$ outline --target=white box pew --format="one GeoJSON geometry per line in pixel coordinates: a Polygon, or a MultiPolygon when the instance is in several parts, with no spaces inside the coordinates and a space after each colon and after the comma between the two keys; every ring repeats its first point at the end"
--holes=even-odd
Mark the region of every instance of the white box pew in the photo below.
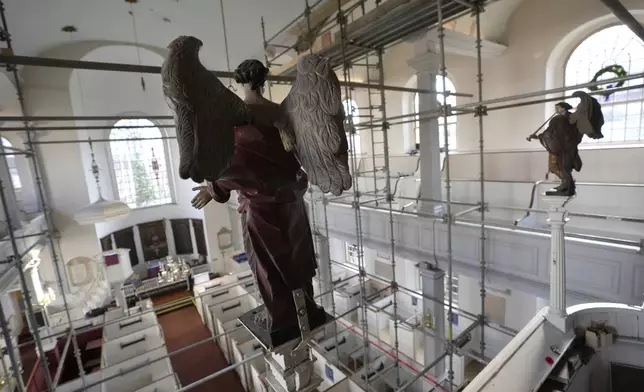
{"type": "Polygon", "coordinates": [[[129,335],[104,343],[102,351],[102,367],[105,368],[119,363],[165,345],[162,331],[158,324],[144,330],[138,331],[129,335]]]}
{"type": "MultiPolygon", "coordinates": [[[[384,341],[389,343],[388,331],[390,316],[382,311],[383,309],[389,312],[391,312],[390,308],[393,303],[393,296],[388,296],[370,304],[367,308],[367,326],[369,335],[375,336],[384,341]]],[[[358,325],[362,327],[362,312],[358,312],[358,325]]]]}
{"type": "Polygon", "coordinates": [[[312,354],[316,360],[313,363],[315,373],[321,377],[323,381],[321,385],[316,389],[320,392],[329,391],[335,391],[335,386],[340,383],[344,382],[347,378],[345,374],[332,364],[328,362],[324,355],[323,355],[315,349],[311,350],[312,354]]]}
{"type": "MultiPolygon", "coordinates": [[[[389,389],[386,384],[382,379],[383,375],[390,369],[394,362],[392,359],[385,356],[382,356],[370,361],[367,372],[372,390],[379,391],[388,391],[389,389]]],[[[366,384],[364,381],[364,371],[358,371],[350,378],[362,388],[364,388],[366,384]]]]}
{"type": "MultiPolygon", "coordinates": [[[[407,315],[399,313],[399,318],[404,319],[405,323],[398,323],[398,333],[399,351],[408,357],[417,361],[422,357],[424,360],[424,339],[425,335],[419,330],[420,326],[415,315],[405,319],[407,315]]],[[[392,341],[394,336],[394,320],[389,318],[389,334],[392,341]]]]}
{"type": "Polygon", "coordinates": [[[165,346],[163,346],[143,353],[127,360],[105,368],[100,371],[105,379],[118,374],[123,374],[117,377],[104,381],[102,385],[102,392],[127,391],[136,391],[166,377],[173,375],[173,370],[171,365],[170,358],[157,359],[168,355],[165,346]],[[128,370],[144,364],[145,365],[130,372],[128,370]]]}
{"type": "Polygon", "coordinates": [[[234,287],[244,286],[253,281],[253,277],[251,272],[241,273],[221,276],[210,281],[199,285],[195,285],[193,292],[195,299],[195,304],[204,324],[207,324],[205,313],[209,305],[203,302],[208,302],[209,294],[215,294],[221,291],[234,287]]]}
{"type": "MultiPolygon", "coordinates": [[[[232,348],[234,363],[239,363],[253,356],[263,352],[262,346],[254,339],[252,339],[242,343],[237,342],[235,338],[230,340],[232,348]]],[[[263,372],[265,369],[265,361],[262,355],[256,358],[235,369],[239,376],[244,389],[248,392],[254,392],[253,377],[251,367],[254,366],[263,372]]]]}
{"type": "MultiPolygon", "coordinates": [[[[71,392],[80,389],[85,385],[93,384],[102,380],[102,375],[100,371],[96,371],[98,372],[93,372],[85,376],[85,384],[83,384],[83,380],[79,378],[69,381],[63,384],[57,386],[55,389],[56,392],[71,392]]],[[[91,387],[86,388],[83,392],[101,392],[101,383],[91,387]]]]}
{"type": "MultiPolygon", "coordinates": [[[[343,380],[333,385],[328,389],[325,390],[325,392],[365,392],[365,389],[361,388],[359,385],[349,378],[345,377],[343,380]]],[[[323,391],[323,389],[319,389],[319,391],[323,391]]],[[[429,388],[426,390],[430,390],[429,388]]]]}
{"type": "Polygon", "coordinates": [[[269,387],[267,382],[265,378],[266,372],[265,365],[265,361],[261,361],[261,363],[255,363],[251,366],[252,382],[253,387],[252,392],[268,392],[273,391],[269,387]]]}
{"type": "MultiPolygon", "coordinates": [[[[374,383],[375,390],[391,390],[395,391],[399,388],[396,383],[397,379],[399,379],[399,385],[405,384],[413,379],[414,375],[409,368],[399,365],[399,371],[397,372],[395,367],[391,368],[378,377],[374,383]]],[[[406,391],[413,392],[419,392],[428,390],[423,388],[425,383],[422,378],[418,379],[406,388],[406,391]]]]}
{"type": "MultiPolygon", "coordinates": [[[[336,350],[336,339],[334,336],[328,337],[317,345],[316,350],[334,363],[337,361],[346,367],[341,370],[348,370],[354,373],[363,367],[364,359],[364,346],[362,337],[350,331],[346,331],[339,332],[337,341],[338,345],[336,350]]],[[[368,359],[370,362],[382,356],[382,353],[374,347],[369,344],[368,353],[368,359]]]]}
{"type": "Polygon", "coordinates": [[[254,281],[249,281],[245,282],[238,282],[239,284],[234,285],[211,290],[203,294],[201,298],[201,303],[203,307],[202,312],[202,319],[205,325],[212,330],[211,320],[207,319],[208,312],[207,310],[210,306],[235,299],[256,292],[256,287],[254,281]]]}
{"type": "Polygon", "coordinates": [[[109,310],[105,312],[104,317],[105,315],[105,323],[109,322],[126,317],[127,315],[124,308],[118,307],[119,308],[114,308],[109,310]]]}
{"type": "Polygon", "coordinates": [[[217,338],[217,342],[224,355],[226,361],[230,364],[232,364],[234,359],[232,352],[233,340],[241,344],[254,339],[248,331],[238,319],[231,320],[225,323],[222,323],[216,318],[217,329],[226,334],[217,338]]]}
{"type": "MultiPolygon", "coordinates": [[[[104,392],[125,391],[130,392],[149,385],[156,381],[165,378],[172,374],[172,369],[169,357],[146,365],[129,373],[107,380],[107,378],[123,372],[142,364],[167,355],[166,346],[162,346],[144,353],[140,355],[117,364],[89,374],[85,376],[85,385],[99,383],[84,390],[87,392],[104,392]]],[[[81,377],[56,387],[56,392],[71,392],[83,388],[83,381],[81,377]]]]}
{"type": "Polygon", "coordinates": [[[180,387],[180,385],[177,385],[177,380],[174,374],[171,375],[156,381],[149,385],[139,389],[134,392],[172,392],[177,391],[180,387]]]}
{"type": "Polygon", "coordinates": [[[206,315],[208,319],[207,325],[213,335],[221,334],[223,332],[217,327],[218,323],[222,325],[232,320],[236,319],[245,313],[257,307],[257,302],[249,293],[229,300],[210,305],[207,309],[206,315]]]}
{"type": "Polygon", "coordinates": [[[141,314],[130,316],[120,321],[111,323],[106,325],[103,330],[103,337],[105,343],[125,336],[157,325],[158,321],[155,312],[149,312],[141,314]]]}

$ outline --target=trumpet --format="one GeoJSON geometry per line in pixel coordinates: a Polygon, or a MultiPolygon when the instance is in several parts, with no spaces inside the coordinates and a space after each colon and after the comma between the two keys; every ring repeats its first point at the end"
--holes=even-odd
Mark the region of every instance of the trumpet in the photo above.
{"type": "Polygon", "coordinates": [[[554,112],[540,127],[538,127],[536,131],[529,135],[526,139],[527,141],[531,141],[533,139],[537,138],[537,135],[542,128],[558,113],[554,112]]]}

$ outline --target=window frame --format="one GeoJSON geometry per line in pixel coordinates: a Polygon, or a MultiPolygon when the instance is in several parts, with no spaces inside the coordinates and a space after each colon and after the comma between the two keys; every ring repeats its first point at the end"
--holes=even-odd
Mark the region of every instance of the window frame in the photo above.
{"type": "MultiPolygon", "coordinates": [[[[343,107],[345,111],[345,115],[348,117],[350,113],[346,113],[347,108],[351,107],[353,108],[352,119],[352,123],[354,126],[360,124],[360,111],[357,103],[355,99],[349,98],[345,98],[342,102],[343,107]]],[[[360,130],[356,129],[354,140],[354,148],[356,145],[355,152],[351,150],[350,134],[347,132],[345,132],[349,146],[350,154],[358,156],[362,155],[362,151],[360,130]]]]}
{"type": "MultiPolygon", "coordinates": [[[[611,108],[618,106],[623,106],[625,110],[623,125],[624,135],[624,141],[610,141],[605,138],[596,140],[585,137],[579,145],[579,149],[601,149],[624,148],[640,147],[644,146],[644,89],[642,89],[643,96],[639,99],[629,99],[604,103],[600,95],[598,99],[601,104],[611,108]],[[628,111],[626,107],[630,104],[640,102],[640,115],[639,136],[637,140],[627,140],[626,136],[628,119],[628,111]]],[[[596,35],[606,30],[620,26],[626,30],[629,30],[626,26],[618,22],[614,22],[594,29],[577,41],[568,51],[561,66],[562,78],[562,86],[567,87],[568,66],[576,51],[590,39],[596,35]]],[[[573,90],[569,90],[564,93],[569,96],[573,90]]],[[[569,102],[574,108],[577,102],[569,102]]],[[[551,109],[554,106],[555,102],[549,104],[551,109]]],[[[634,60],[644,62],[644,58],[634,60]]],[[[617,35],[611,42],[618,40],[617,35]]],[[[640,80],[641,79],[635,79],[631,82],[640,80]]],[[[605,116],[607,110],[603,110],[605,116]]],[[[588,88],[583,90],[588,92],[588,88]]],[[[628,91],[638,91],[636,89],[628,91]]],[[[606,48],[610,47],[607,44],[606,48]]]]}
{"type": "MultiPolygon", "coordinates": [[[[14,155],[5,155],[4,158],[14,192],[20,192],[24,187],[23,180],[18,169],[17,159],[19,154],[14,155]],[[8,162],[11,157],[13,160],[13,166],[8,162]],[[15,180],[12,172],[12,168],[15,173],[15,180]],[[15,183],[18,182],[18,184],[15,183]]],[[[12,142],[4,136],[0,135],[0,143],[2,143],[3,147],[8,149],[15,148],[12,142]]],[[[11,149],[7,151],[12,151],[11,149]]]]}
{"type": "MultiPolygon", "coordinates": [[[[458,146],[456,132],[457,134],[457,129],[458,119],[456,115],[448,116],[448,138],[453,140],[450,144],[450,151],[457,151],[458,146]]],[[[414,145],[420,144],[420,132],[419,134],[420,123],[419,116],[415,115],[415,120],[412,124],[412,136],[414,141],[414,145]]],[[[419,93],[415,91],[412,95],[411,104],[411,113],[415,113],[419,112],[419,93]]],[[[454,82],[449,76],[446,76],[446,86],[443,86],[443,93],[437,92],[438,105],[442,105],[442,100],[439,99],[447,89],[444,87],[448,86],[453,87],[454,93],[456,89],[454,82]]],[[[442,116],[437,119],[439,127],[439,135],[442,139],[444,134],[443,129],[443,124],[444,118],[442,116]]],[[[440,79],[442,81],[442,75],[436,75],[435,87],[437,87],[440,79]]],[[[444,148],[444,143],[441,143],[440,148],[444,148]]]]}
{"type": "MultiPolygon", "coordinates": [[[[170,197],[170,202],[162,203],[146,206],[137,206],[127,203],[132,210],[139,210],[177,204],[174,176],[173,175],[172,157],[171,159],[172,150],[168,139],[159,139],[163,146],[164,156],[164,160],[159,162],[164,162],[167,173],[168,185],[168,193],[170,197]]],[[[122,114],[125,118],[113,121],[108,124],[109,128],[105,134],[105,138],[110,139],[111,134],[115,127],[120,121],[126,120],[136,121],[145,120],[151,122],[160,133],[161,137],[170,137],[165,129],[156,121],[141,113],[135,113],[131,114],[122,114]],[[136,119],[133,119],[132,116],[140,116],[136,119]]],[[[118,177],[115,168],[115,162],[111,147],[113,142],[106,142],[106,157],[109,164],[110,181],[112,185],[113,198],[121,201],[121,196],[118,187],[118,177]]]]}

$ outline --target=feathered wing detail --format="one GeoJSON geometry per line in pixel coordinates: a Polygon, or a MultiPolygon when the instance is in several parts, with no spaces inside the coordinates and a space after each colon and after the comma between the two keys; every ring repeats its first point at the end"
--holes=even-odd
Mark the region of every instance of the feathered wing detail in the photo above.
{"type": "Polygon", "coordinates": [[[171,109],[174,113],[178,143],[180,150],[179,174],[182,179],[191,178],[194,182],[201,183],[205,179],[212,181],[218,179],[222,171],[230,165],[234,151],[234,127],[249,122],[249,111],[243,101],[231,91],[211,72],[202,65],[197,54],[202,42],[195,37],[181,36],[176,39],[168,46],[169,52],[161,71],[163,86],[163,92],[171,109]]]}
{"type": "Polygon", "coordinates": [[[601,129],[604,123],[604,119],[600,103],[594,98],[588,94],[582,91],[576,91],[571,95],[574,97],[580,98],[580,102],[575,111],[570,117],[570,124],[576,125],[577,128],[580,133],[594,139],[601,139],[603,136],[601,129]]]}
{"type": "Polygon", "coordinates": [[[330,192],[334,195],[341,195],[343,191],[350,189],[352,181],[348,163],[348,145],[344,127],[345,115],[341,100],[341,91],[339,81],[326,59],[315,54],[305,56],[299,60],[297,67],[297,76],[289,94],[281,104],[283,119],[276,123],[286,149],[294,147],[297,155],[312,184],[316,185],[324,192],[330,192]]]}

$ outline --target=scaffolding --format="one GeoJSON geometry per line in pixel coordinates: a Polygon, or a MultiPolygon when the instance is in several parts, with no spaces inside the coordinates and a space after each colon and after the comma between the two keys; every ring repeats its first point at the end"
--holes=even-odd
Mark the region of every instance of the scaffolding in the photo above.
{"type": "MultiPolygon", "coordinates": [[[[374,294],[367,294],[366,281],[370,279],[385,285],[377,294],[387,290],[393,295],[393,352],[387,353],[394,361],[393,366],[379,374],[394,369],[396,376],[396,391],[403,391],[421,378],[435,385],[436,390],[453,392],[459,386],[454,384],[453,355],[467,355],[485,363],[485,329],[491,328],[509,335],[514,333],[485,319],[486,231],[501,226],[486,222],[485,212],[493,207],[486,203],[484,163],[484,118],[489,111],[556,101],[564,98],[530,99],[586,87],[642,78],[643,74],[495,99],[485,100],[483,93],[481,19],[484,2],[463,0],[405,1],[405,12],[394,12],[388,21],[371,30],[369,25],[355,28],[350,24],[368,16],[397,1],[338,0],[334,18],[314,26],[310,15],[325,2],[320,0],[311,5],[307,1],[304,12],[267,40],[263,18],[261,22],[266,65],[281,68],[281,73],[267,77],[270,83],[290,83],[293,79],[294,68],[274,63],[280,57],[296,52],[296,45],[281,45],[273,41],[296,22],[305,26],[306,51],[313,53],[317,38],[336,34],[340,38],[329,46],[316,52],[330,57],[333,65],[341,70],[344,100],[350,101],[356,89],[367,90],[367,120],[354,124],[353,110],[347,113],[346,128],[352,153],[350,157],[354,186],[349,194],[331,199],[314,189],[310,190],[310,211],[314,236],[327,239],[316,246],[317,255],[330,254],[327,206],[331,204],[346,205],[352,208],[356,224],[356,264],[329,259],[320,264],[328,280],[332,278],[332,265],[347,270],[359,279],[360,297],[359,306],[337,315],[333,293],[337,282],[327,281],[325,286],[321,285],[319,298],[336,319],[332,326],[336,340],[339,328],[360,334],[363,343],[364,383],[367,390],[374,390],[368,368],[371,339],[367,320],[374,294]],[[476,63],[477,94],[469,94],[441,91],[442,99],[438,109],[394,116],[387,116],[386,91],[428,94],[438,94],[433,90],[385,85],[383,57],[385,51],[409,35],[434,27],[438,33],[440,64],[438,75],[445,81],[447,70],[444,41],[444,23],[469,13],[476,17],[476,63]],[[432,297],[399,284],[396,279],[395,219],[399,214],[407,214],[445,224],[448,233],[446,257],[442,259],[447,267],[447,279],[450,285],[453,277],[452,227],[457,224],[480,226],[480,247],[481,315],[454,307],[453,291],[449,289],[447,301],[432,297]],[[438,200],[422,197],[409,198],[394,195],[398,178],[392,178],[389,145],[389,129],[393,125],[439,118],[443,118],[445,164],[446,198],[438,200]],[[439,336],[423,325],[420,329],[424,336],[445,345],[445,353],[418,369],[401,359],[398,338],[399,325],[415,328],[398,316],[398,300],[402,294],[420,300],[434,301],[447,311],[447,336],[439,336]],[[473,114],[477,117],[479,140],[479,165],[480,199],[478,203],[464,203],[452,200],[449,145],[447,117],[473,114]],[[387,213],[392,280],[366,272],[361,214],[365,209],[387,213]],[[393,205],[394,199],[439,203],[446,208],[442,217],[423,212],[395,211],[393,205]],[[356,132],[367,129],[371,135],[371,172],[362,171],[356,151],[356,132]],[[456,343],[476,328],[481,330],[480,350],[476,353],[461,350],[456,343]],[[451,321],[455,314],[475,322],[458,336],[453,336],[451,321]],[[343,323],[343,316],[357,310],[362,314],[362,326],[356,330],[343,323]],[[448,363],[444,379],[430,378],[427,373],[443,360],[448,363]],[[446,103],[449,94],[474,98],[475,102],[451,107],[446,103]],[[359,179],[365,174],[372,174],[373,191],[361,192],[359,179]],[[366,70],[366,82],[353,81],[356,67],[366,70]],[[479,222],[462,217],[472,211],[480,212],[479,222]],[[410,369],[414,376],[402,382],[401,369],[410,369]],[[269,56],[269,47],[283,49],[277,56],[269,56]],[[322,217],[325,227],[317,227],[316,215],[322,217]],[[383,157],[383,167],[376,167],[376,157],[383,157]],[[380,174],[384,173],[385,187],[379,188],[380,174]],[[465,211],[454,212],[452,206],[467,207],[465,211]]],[[[8,50],[0,55],[0,64],[6,65],[13,76],[22,115],[1,118],[6,121],[21,121],[23,126],[2,128],[2,132],[20,131],[26,134],[25,150],[1,148],[2,155],[23,155],[32,160],[40,208],[44,215],[46,230],[34,236],[34,243],[45,243],[49,248],[70,328],[54,337],[67,336],[76,359],[84,385],[79,391],[99,383],[86,383],[75,331],[63,285],[64,280],[54,236],[56,232],[35,146],[56,143],[85,143],[81,140],[35,141],[35,132],[43,130],[102,130],[103,126],[56,127],[31,125],[35,121],[95,121],[123,119],[127,116],[55,116],[31,117],[26,109],[17,65],[139,73],[160,73],[160,67],[19,56],[14,54],[3,2],[0,0],[1,36],[8,50]]],[[[61,371],[52,379],[41,341],[52,336],[39,336],[23,261],[29,250],[21,249],[16,241],[24,237],[14,235],[16,224],[7,205],[12,188],[0,179],[0,197],[8,227],[12,254],[3,264],[2,276],[17,272],[24,298],[28,324],[36,346],[49,390],[54,391],[61,371]]],[[[19,392],[25,391],[15,347],[3,312],[0,307],[0,324],[11,366],[5,373],[14,375],[19,392]]],[[[250,357],[181,388],[185,392],[255,358],[250,357]]],[[[218,338],[221,334],[177,350],[158,360],[172,356],[218,338]]],[[[606,239],[609,242],[638,247],[642,245],[631,241],[606,239]]],[[[498,208],[543,213],[538,209],[494,206],[498,208]]],[[[217,77],[232,78],[231,72],[213,71],[217,77]]],[[[156,120],[172,120],[172,116],[147,116],[156,120]]],[[[643,87],[639,85],[610,90],[618,91],[643,87]]],[[[91,142],[107,142],[115,140],[93,138],[91,142]]],[[[535,229],[519,228],[522,232],[540,232],[535,229]]],[[[162,306],[148,311],[152,312],[166,309],[162,306]]],[[[174,124],[162,124],[158,127],[174,127],[174,124]]],[[[150,363],[127,370],[134,371],[150,363]]],[[[595,214],[600,220],[608,217],[595,214]]],[[[92,328],[103,328],[105,323],[92,328]]]]}

